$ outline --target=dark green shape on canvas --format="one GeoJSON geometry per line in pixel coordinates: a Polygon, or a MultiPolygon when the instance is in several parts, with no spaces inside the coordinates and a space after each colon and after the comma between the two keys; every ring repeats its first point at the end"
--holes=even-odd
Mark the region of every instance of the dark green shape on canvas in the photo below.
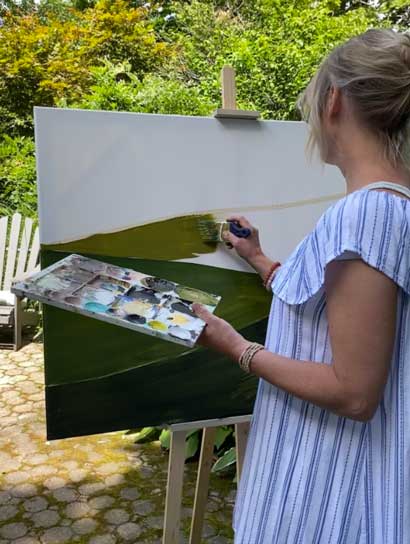
{"type": "MultiPolygon", "coordinates": [[[[143,426],[245,414],[251,412],[256,390],[256,379],[245,375],[227,358],[200,348],[190,350],[181,346],[57,308],[45,306],[44,316],[46,363],[46,390],[48,439],[143,426]]],[[[222,301],[218,307],[217,314],[230,322],[250,340],[264,342],[270,298],[261,285],[258,277],[254,274],[188,263],[142,259],[130,259],[86,254],[91,257],[151,274],[222,296],[222,301]]],[[[52,264],[68,254],[42,249],[42,267],[52,264]]]]}

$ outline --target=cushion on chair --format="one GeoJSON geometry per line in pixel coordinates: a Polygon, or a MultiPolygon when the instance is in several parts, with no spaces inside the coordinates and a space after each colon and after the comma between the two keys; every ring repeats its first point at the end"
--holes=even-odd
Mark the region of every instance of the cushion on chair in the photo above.
{"type": "Polygon", "coordinates": [[[6,291],[0,290],[0,306],[13,306],[15,302],[15,295],[9,291],[6,291]]]}

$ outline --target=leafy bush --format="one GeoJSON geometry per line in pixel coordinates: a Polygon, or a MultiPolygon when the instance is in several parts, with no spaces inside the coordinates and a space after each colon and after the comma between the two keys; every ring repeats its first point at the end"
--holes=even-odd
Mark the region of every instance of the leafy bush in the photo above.
{"type": "MultiPolygon", "coordinates": [[[[80,101],[72,103],[71,106],[87,109],[94,109],[152,113],[172,114],[209,115],[215,107],[211,102],[202,97],[197,87],[185,85],[180,81],[149,74],[140,80],[132,71],[131,65],[127,62],[115,65],[106,60],[103,66],[90,69],[93,81],[90,87],[90,93],[83,96],[80,101]]],[[[66,100],[59,102],[59,105],[68,105],[66,100]]]]}
{"type": "Polygon", "coordinates": [[[140,7],[133,7],[125,0],[99,0],[94,7],[82,11],[66,6],[62,9],[45,9],[44,5],[31,13],[20,15],[10,11],[3,16],[3,23],[0,29],[0,107],[21,119],[31,120],[33,105],[51,106],[61,99],[76,100],[88,91],[92,78],[91,67],[100,65],[105,58],[115,63],[127,60],[134,74],[140,76],[149,71],[157,70],[172,54],[172,46],[158,39],[147,17],[147,11],[140,7]]]}
{"type": "MultiPolygon", "coordinates": [[[[224,475],[230,475],[234,473],[236,461],[236,453],[234,435],[234,425],[218,427],[216,430],[214,448],[214,463],[212,468],[212,472],[224,475]]],[[[131,430],[126,434],[132,434],[136,433],[135,442],[140,444],[159,440],[162,448],[166,450],[170,450],[171,432],[168,428],[161,431],[157,428],[153,427],[146,427],[139,430],[131,430]]],[[[202,429],[193,429],[187,433],[185,445],[185,460],[196,459],[199,457],[202,434],[202,429]]]]}
{"type": "Polygon", "coordinates": [[[37,204],[36,175],[35,166],[34,143],[32,138],[28,137],[20,137],[12,138],[6,135],[0,138],[0,215],[9,215],[17,211],[28,217],[36,217],[37,204]]]}
{"type": "Polygon", "coordinates": [[[223,2],[221,9],[215,9],[214,2],[193,1],[191,2],[174,2],[175,22],[171,28],[163,30],[179,45],[183,59],[176,68],[181,71],[187,81],[196,83],[204,96],[214,102],[219,101],[220,87],[219,76],[221,67],[227,62],[236,68],[239,106],[246,108],[259,109],[264,118],[287,119],[297,119],[295,104],[298,94],[304,89],[320,62],[330,49],[352,36],[375,26],[381,26],[389,23],[378,19],[376,10],[368,7],[333,15],[340,2],[332,0],[323,0],[315,2],[308,0],[255,0],[248,2],[232,2],[237,8],[230,9],[231,2],[223,2]]]}

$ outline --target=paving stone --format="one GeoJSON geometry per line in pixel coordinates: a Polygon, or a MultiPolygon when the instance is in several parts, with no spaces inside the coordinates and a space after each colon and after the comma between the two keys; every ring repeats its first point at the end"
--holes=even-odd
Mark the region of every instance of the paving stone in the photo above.
{"type": "Polygon", "coordinates": [[[207,539],[216,535],[218,531],[216,528],[208,523],[204,523],[202,533],[202,537],[206,539],[207,539]]]}
{"type": "Polygon", "coordinates": [[[125,480],[124,476],[121,474],[113,474],[115,475],[108,476],[105,480],[105,485],[109,487],[114,486],[116,486],[122,484],[125,480]]]}
{"type": "Polygon", "coordinates": [[[104,515],[104,517],[108,523],[116,525],[119,525],[125,523],[129,520],[129,515],[126,510],[120,509],[111,509],[113,510],[108,510],[104,515]]]}
{"type": "Polygon", "coordinates": [[[135,540],[141,533],[142,532],[140,526],[135,523],[130,522],[120,525],[117,529],[118,533],[123,539],[128,540],[135,540]]]}
{"type": "Polygon", "coordinates": [[[53,490],[53,495],[56,500],[60,502],[73,502],[77,500],[78,495],[76,491],[70,488],[64,487],[61,488],[53,490]]]}
{"type": "Polygon", "coordinates": [[[89,534],[96,530],[97,526],[97,522],[94,520],[90,518],[85,518],[75,521],[72,525],[72,529],[73,529],[75,533],[82,535],[89,534]]]}
{"type": "Polygon", "coordinates": [[[41,465],[34,467],[31,471],[32,476],[41,477],[48,476],[57,472],[57,470],[55,467],[48,465],[41,465]]]}
{"type": "Polygon", "coordinates": [[[94,498],[89,501],[89,504],[91,508],[99,510],[101,509],[108,508],[115,502],[113,498],[110,496],[106,495],[102,495],[94,498]]]}
{"type": "Polygon", "coordinates": [[[115,544],[116,540],[114,536],[110,535],[103,535],[99,536],[95,536],[90,539],[89,544],[115,544]]]}
{"type": "Polygon", "coordinates": [[[162,516],[150,516],[145,520],[146,526],[147,524],[150,528],[157,529],[162,529],[163,527],[163,523],[164,521],[162,516]]]}
{"type": "Polygon", "coordinates": [[[46,530],[41,538],[41,542],[45,544],[53,544],[68,543],[72,542],[72,536],[73,534],[71,528],[67,527],[53,527],[53,528],[46,530]]]}
{"type": "Polygon", "coordinates": [[[220,510],[221,509],[221,505],[213,501],[209,501],[207,505],[207,511],[210,512],[216,512],[220,510]]]}
{"type": "Polygon", "coordinates": [[[219,536],[219,535],[212,538],[208,541],[209,543],[210,544],[228,544],[232,543],[232,540],[222,536],[219,536]]]}
{"type": "Polygon", "coordinates": [[[78,468],[78,463],[75,461],[65,461],[60,464],[60,466],[64,467],[68,470],[74,470],[78,468]]]}
{"type": "Polygon", "coordinates": [[[39,512],[46,509],[48,505],[48,504],[47,500],[43,497],[38,496],[28,500],[24,501],[23,505],[25,510],[28,512],[33,512],[31,513],[39,512]]]}
{"type": "Polygon", "coordinates": [[[181,518],[185,518],[192,517],[193,510],[194,509],[185,507],[181,509],[181,518]]]}
{"type": "Polygon", "coordinates": [[[8,492],[4,491],[0,491],[0,505],[5,504],[11,499],[11,494],[8,492]]]}
{"type": "Polygon", "coordinates": [[[18,540],[13,541],[13,544],[40,544],[40,540],[37,539],[30,536],[26,536],[24,537],[16,539],[18,540]]]}
{"type": "Polygon", "coordinates": [[[17,523],[12,523],[3,525],[0,529],[0,535],[5,538],[11,539],[15,539],[24,536],[27,532],[28,529],[24,523],[19,522],[17,523]]]}
{"type": "Polygon", "coordinates": [[[111,463],[106,463],[98,467],[98,472],[99,472],[103,474],[113,474],[118,473],[118,472],[120,468],[118,464],[113,462],[111,463]]]}
{"type": "Polygon", "coordinates": [[[139,500],[141,501],[137,501],[133,504],[133,508],[134,512],[142,516],[149,514],[154,510],[154,506],[150,501],[146,500],[139,500]]]}
{"type": "Polygon", "coordinates": [[[33,465],[39,465],[42,463],[43,463],[47,462],[48,458],[48,456],[44,454],[36,454],[27,459],[27,463],[33,465]]]}
{"type": "Polygon", "coordinates": [[[78,519],[84,517],[86,517],[88,513],[89,515],[90,509],[89,507],[86,503],[78,502],[79,501],[68,504],[65,509],[66,516],[73,519],[78,519]]]}
{"type": "Polygon", "coordinates": [[[37,492],[37,488],[35,485],[28,483],[24,483],[16,486],[12,489],[12,492],[13,496],[22,498],[34,496],[37,492]]]}
{"type": "Polygon", "coordinates": [[[61,488],[66,485],[67,482],[63,478],[55,476],[54,476],[47,479],[43,482],[44,486],[48,488],[48,489],[55,490],[59,488],[61,488]]]}
{"type": "Polygon", "coordinates": [[[74,482],[79,482],[87,477],[87,473],[85,470],[81,469],[73,469],[75,470],[70,470],[69,475],[68,475],[70,480],[74,482]]]}
{"type": "Polygon", "coordinates": [[[87,455],[89,461],[93,463],[98,462],[104,459],[105,458],[101,455],[95,452],[88,452],[87,455]]]}
{"type": "Polygon", "coordinates": [[[9,504],[10,505],[0,506],[0,521],[3,521],[8,520],[12,518],[18,513],[18,509],[16,506],[9,504]]]}
{"type": "Polygon", "coordinates": [[[144,479],[151,478],[153,474],[153,472],[152,468],[145,466],[141,466],[139,470],[139,476],[144,479]]]}
{"type": "Polygon", "coordinates": [[[51,527],[57,524],[60,518],[57,512],[50,510],[44,510],[33,514],[31,518],[33,522],[36,527],[51,527]]]}
{"type": "Polygon", "coordinates": [[[18,471],[20,472],[11,472],[7,474],[6,474],[4,478],[7,483],[12,484],[19,484],[29,479],[30,475],[28,472],[22,471],[18,471]]]}
{"type": "Polygon", "coordinates": [[[95,483],[89,484],[84,484],[79,487],[78,489],[81,495],[92,495],[104,489],[105,487],[103,483],[97,483],[99,482],[95,483]]]}
{"type": "Polygon", "coordinates": [[[120,496],[124,499],[130,500],[134,500],[139,497],[139,492],[138,488],[134,487],[125,487],[127,488],[123,488],[120,492],[120,496]]]}

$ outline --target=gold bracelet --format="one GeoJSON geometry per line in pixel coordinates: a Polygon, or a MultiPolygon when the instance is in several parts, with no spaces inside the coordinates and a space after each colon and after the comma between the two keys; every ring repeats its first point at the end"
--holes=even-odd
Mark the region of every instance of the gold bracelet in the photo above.
{"type": "Polygon", "coordinates": [[[253,358],[258,351],[265,349],[263,345],[258,343],[254,342],[249,344],[247,348],[243,351],[239,358],[238,364],[243,371],[250,374],[250,365],[253,358]]]}

